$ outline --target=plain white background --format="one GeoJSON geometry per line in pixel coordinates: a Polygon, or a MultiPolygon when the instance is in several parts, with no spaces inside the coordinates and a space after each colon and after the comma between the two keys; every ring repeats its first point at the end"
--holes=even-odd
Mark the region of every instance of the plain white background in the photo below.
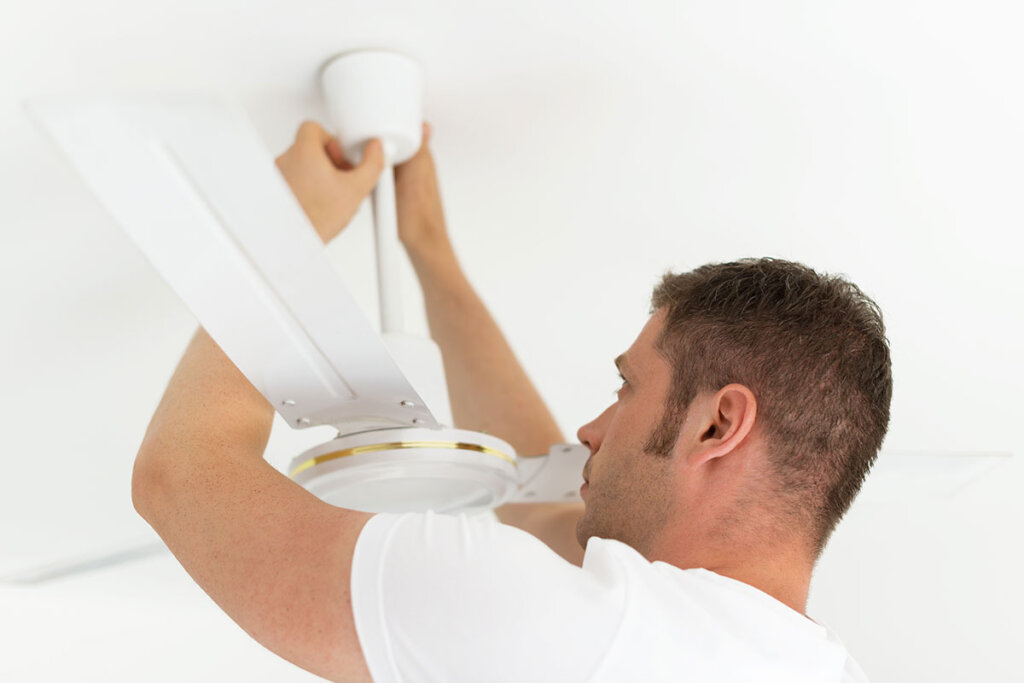
{"type": "MultiPolygon", "coordinates": [[[[274,156],[285,149],[303,118],[325,119],[315,71],[334,52],[361,47],[391,47],[418,57],[427,73],[427,109],[451,234],[466,269],[551,407],[567,438],[611,401],[617,380],[611,358],[628,347],[647,318],[650,290],[663,272],[746,256],[775,255],[850,276],[882,305],[892,343],[895,383],[891,429],[876,471],[825,553],[812,586],[809,614],[837,631],[874,681],[1020,681],[1015,655],[1022,638],[1024,479],[1019,454],[1022,213],[1024,130],[1019,12],[1012,2],[589,2],[445,3],[234,0],[100,0],[88,3],[11,0],[0,7],[0,374],[5,443],[0,492],[0,575],[11,576],[48,563],[114,551],[154,537],[130,507],[130,465],[150,416],[196,323],[24,112],[24,102],[34,96],[87,93],[201,91],[234,95],[245,105],[274,156]]],[[[249,640],[190,580],[167,553],[123,566],[30,587],[0,586],[0,680],[301,680],[311,678],[249,640]]],[[[369,317],[377,320],[368,205],[329,250],[369,317]]],[[[281,467],[301,448],[332,437],[330,430],[299,433],[278,423],[267,457],[281,467]]],[[[410,305],[409,324],[425,332],[423,313],[410,305]]],[[[410,268],[404,267],[410,301],[419,300],[410,268]]]]}

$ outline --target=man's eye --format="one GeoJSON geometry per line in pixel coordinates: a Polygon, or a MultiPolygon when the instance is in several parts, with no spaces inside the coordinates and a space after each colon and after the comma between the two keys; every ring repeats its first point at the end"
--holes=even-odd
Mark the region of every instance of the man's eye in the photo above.
{"type": "Polygon", "coordinates": [[[621,381],[621,386],[612,393],[617,393],[627,386],[628,386],[628,381],[619,373],[619,377],[621,381]]]}

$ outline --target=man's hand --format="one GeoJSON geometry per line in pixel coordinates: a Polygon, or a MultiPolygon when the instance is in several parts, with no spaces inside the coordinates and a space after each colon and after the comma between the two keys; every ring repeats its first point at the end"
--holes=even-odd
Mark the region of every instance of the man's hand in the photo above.
{"type": "Polygon", "coordinates": [[[306,121],[299,128],[293,145],[275,160],[276,164],[324,243],[328,243],[347,225],[358,209],[359,205],[375,186],[384,166],[383,150],[379,138],[367,143],[360,165],[355,166],[345,159],[337,140],[314,121],[306,121]]]}
{"type": "Polygon", "coordinates": [[[441,200],[435,165],[428,145],[431,132],[429,124],[423,123],[423,137],[421,146],[416,155],[405,162],[395,167],[395,183],[399,237],[412,259],[439,251],[446,252],[451,250],[441,200]]]}

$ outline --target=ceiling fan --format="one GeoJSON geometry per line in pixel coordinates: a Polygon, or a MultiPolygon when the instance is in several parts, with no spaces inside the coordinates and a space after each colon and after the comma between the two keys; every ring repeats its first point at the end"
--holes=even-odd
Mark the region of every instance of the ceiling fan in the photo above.
{"type": "MultiPolygon", "coordinates": [[[[555,444],[547,454],[523,456],[494,435],[454,428],[439,348],[432,340],[405,332],[396,265],[401,251],[397,230],[393,168],[415,154],[421,143],[423,76],[417,61],[389,50],[362,50],[337,55],[321,68],[320,81],[332,124],[347,157],[357,164],[369,139],[382,138],[387,163],[372,196],[381,320],[379,335],[357,305],[326,254],[323,245],[241,106],[229,100],[205,96],[70,98],[32,101],[28,108],[116,220],[242,372],[294,429],[330,424],[339,436],[294,457],[286,474],[328,503],[371,512],[486,510],[508,502],[577,502],[588,448],[578,444],[555,444]]],[[[36,583],[150,555],[163,547],[158,542],[26,571],[6,581],[36,583]]],[[[950,456],[949,469],[968,463],[971,480],[1008,454],[981,454],[982,460],[950,456]]],[[[909,454],[896,459],[916,472],[927,456],[909,454]]]]}
{"type": "Polygon", "coordinates": [[[294,458],[287,475],[329,503],[370,512],[481,510],[516,501],[577,501],[588,448],[577,444],[554,445],[548,454],[523,456],[495,435],[454,428],[439,347],[431,339],[405,332],[396,263],[399,255],[393,167],[414,156],[421,144],[423,77],[417,61],[389,50],[363,50],[337,55],[322,68],[320,78],[331,118],[346,156],[358,164],[367,141],[382,139],[386,166],[372,194],[382,332],[378,335],[349,293],[312,226],[241,107],[231,101],[203,96],[84,98],[32,102],[30,109],[100,200],[230,358],[294,429],[330,424],[339,436],[294,458]]]}

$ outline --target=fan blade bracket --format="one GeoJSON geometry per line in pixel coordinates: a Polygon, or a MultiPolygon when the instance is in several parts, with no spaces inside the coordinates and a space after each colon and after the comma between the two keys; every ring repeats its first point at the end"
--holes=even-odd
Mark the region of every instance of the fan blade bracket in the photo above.
{"type": "Polygon", "coordinates": [[[507,502],[582,502],[579,489],[583,482],[582,470],[590,455],[589,448],[581,444],[555,444],[550,447],[548,454],[535,456],[520,456],[518,460],[519,466],[519,488],[507,502]]]}

